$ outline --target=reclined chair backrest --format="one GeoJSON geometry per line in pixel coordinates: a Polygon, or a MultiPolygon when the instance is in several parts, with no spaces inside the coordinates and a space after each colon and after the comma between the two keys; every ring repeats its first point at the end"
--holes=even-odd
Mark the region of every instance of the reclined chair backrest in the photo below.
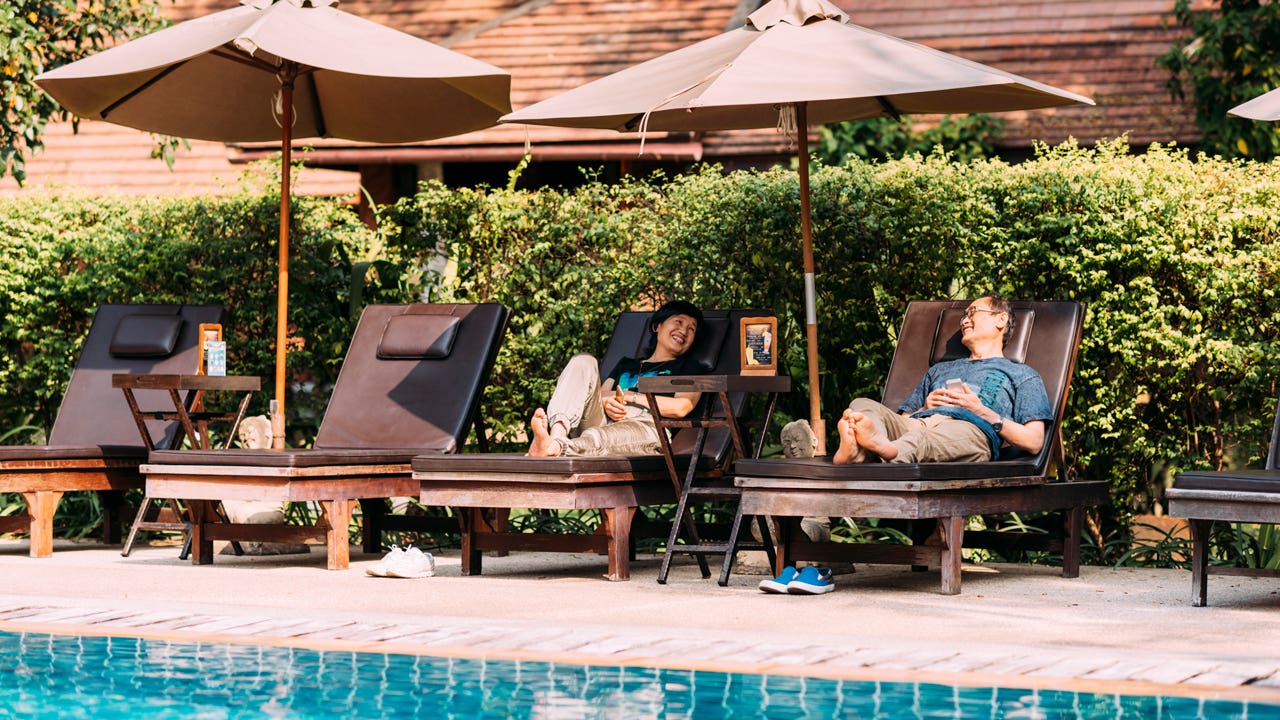
{"type": "Polygon", "coordinates": [[[501,304],[442,304],[370,305],[362,312],[315,441],[315,448],[419,449],[425,452],[453,453],[464,444],[506,330],[510,310],[501,304]]]}
{"type": "MultiPolygon", "coordinates": [[[[1046,442],[1036,458],[1036,467],[1047,472],[1049,461],[1061,462],[1061,421],[1083,329],[1084,305],[1070,301],[1013,301],[1012,305],[1015,323],[1014,335],[1006,343],[1004,356],[1034,368],[1043,379],[1051,407],[1054,411],[1054,422],[1048,424],[1046,442]]],[[[897,345],[884,386],[883,402],[894,409],[909,396],[929,368],[935,363],[969,356],[968,350],[961,343],[959,325],[969,301],[910,302],[899,334],[897,345]]]]}
{"type": "MultiPolygon", "coordinates": [[[[113,387],[111,376],[117,373],[192,374],[197,371],[198,326],[203,323],[225,323],[227,313],[223,307],[210,305],[108,305],[98,307],[49,436],[49,445],[69,447],[113,447],[145,450],[134,419],[121,390],[113,387]]],[[[147,421],[155,447],[168,447],[181,429],[177,422],[147,421]]],[[[137,391],[135,395],[142,411],[173,410],[168,395],[159,391],[137,391]]]]}
{"type": "MultiPolygon", "coordinates": [[[[744,317],[773,317],[776,313],[764,310],[736,309],[732,310],[703,310],[703,324],[698,328],[698,342],[692,352],[699,363],[708,373],[717,375],[738,374],[741,368],[740,341],[740,319],[744,317]]],[[[627,311],[619,316],[608,347],[601,358],[600,367],[601,374],[608,373],[622,357],[643,357],[649,349],[645,347],[649,334],[647,325],[652,312],[627,311]]],[[[715,428],[709,432],[702,454],[718,464],[725,459],[732,444],[728,430],[715,428]]],[[[675,454],[691,454],[695,431],[688,429],[676,432],[671,443],[675,454]]],[[[734,393],[729,397],[734,411],[741,414],[745,408],[746,394],[734,393]]],[[[709,402],[710,398],[704,397],[702,403],[709,402]]],[[[694,413],[702,412],[699,406],[694,413]]]]}

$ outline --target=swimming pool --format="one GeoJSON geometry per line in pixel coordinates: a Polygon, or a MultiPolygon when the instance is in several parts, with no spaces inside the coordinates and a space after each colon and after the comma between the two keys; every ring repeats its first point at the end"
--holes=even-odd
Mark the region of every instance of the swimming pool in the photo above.
{"type": "Polygon", "coordinates": [[[1023,689],[958,687],[919,683],[855,681],[775,675],[748,675],[705,671],[579,665],[534,661],[492,660],[311,650],[285,647],[0,632],[0,716],[31,718],[350,718],[539,718],[549,720],[584,718],[928,718],[1141,719],[1226,718],[1280,720],[1280,705],[1180,697],[1125,696],[1023,689]]]}

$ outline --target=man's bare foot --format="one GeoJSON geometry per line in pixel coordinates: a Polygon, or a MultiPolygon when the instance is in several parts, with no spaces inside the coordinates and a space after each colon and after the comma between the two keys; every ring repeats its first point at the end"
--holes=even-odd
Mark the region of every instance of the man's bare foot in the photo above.
{"type": "Polygon", "coordinates": [[[526,455],[533,457],[552,457],[559,456],[563,448],[556,438],[552,437],[548,428],[548,420],[545,409],[539,407],[535,412],[530,424],[533,435],[531,443],[526,455]]]}
{"type": "Polygon", "coordinates": [[[854,420],[852,424],[858,446],[867,452],[873,453],[886,461],[891,461],[898,456],[898,449],[889,439],[883,427],[871,417],[858,413],[852,413],[854,420]]]}
{"type": "Polygon", "coordinates": [[[863,449],[858,445],[854,424],[857,418],[863,416],[847,408],[837,424],[839,439],[839,447],[832,457],[833,464],[845,464],[866,462],[866,455],[863,449]]]}

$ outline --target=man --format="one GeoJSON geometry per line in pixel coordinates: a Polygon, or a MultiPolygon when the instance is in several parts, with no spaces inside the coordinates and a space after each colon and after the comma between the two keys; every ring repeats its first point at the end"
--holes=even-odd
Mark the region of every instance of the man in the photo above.
{"type": "Polygon", "coordinates": [[[875,460],[904,463],[962,461],[985,461],[999,457],[1004,446],[1036,455],[1045,442],[1045,422],[1053,418],[1043,381],[1033,369],[1004,357],[1003,349],[1014,328],[1014,317],[1008,300],[990,294],[970,303],[961,322],[962,343],[970,352],[969,357],[941,363],[931,367],[910,397],[895,411],[875,401],[864,398],[855,399],[837,424],[841,444],[832,459],[836,465],[875,460]]]}

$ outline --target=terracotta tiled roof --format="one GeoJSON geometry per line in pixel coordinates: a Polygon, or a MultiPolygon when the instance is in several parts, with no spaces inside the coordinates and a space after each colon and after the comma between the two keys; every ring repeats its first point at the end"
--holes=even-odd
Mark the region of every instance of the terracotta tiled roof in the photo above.
{"type": "MultiPolygon", "coordinates": [[[[1188,106],[1173,103],[1164,87],[1168,75],[1153,65],[1179,31],[1165,27],[1172,0],[833,0],[849,12],[853,22],[1095,98],[1098,107],[1007,113],[1001,146],[1026,149],[1034,138],[1053,144],[1073,135],[1083,142],[1128,133],[1134,147],[1154,141],[1196,142],[1197,135],[1188,106]]],[[[447,46],[512,72],[512,106],[519,108],[623,68],[727,30],[743,1],[729,0],[345,0],[342,9],[447,46]]],[[[80,136],[71,136],[64,126],[52,127],[46,139],[48,150],[28,163],[31,185],[53,182],[140,193],[190,192],[218,187],[218,179],[234,178],[239,171],[228,159],[256,156],[261,148],[231,148],[194,141],[192,152],[181,155],[174,174],[150,157],[151,136],[100,123],[83,123],[80,136]]],[[[360,162],[515,160],[528,138],[537,158],[621,159],[635,146],[636,138],[611,132],[513,126],[500,127],[406,148],[362,147],[338,140],[303,141],[332,156],[360,162]]],[[[650,137],[648,147],[683,160],[786,157],[792,153],[773,130],[650,137]]],[[[176,0],[161,5],[168,17],[180,21],[237,5],[235,0],[176,0]]],[[[308,187],[314,192],[354,190],[354,173],[329,173],[308,187]]],[[[0,192],[14,192],[12,179],[0,180],[0,192]]]]}
{"type": "Polygon", "coordinates": [[[1084,142],[1128,133],[1134,147],[1173,140],[1187,144],[1199,141],[1190,107],[1172,101],[1165,87],[1169,72],[1155,66],[1155,61],[1183,31],[1170,23],[1173,0],[953,0],[832,0],[848,12],[852,22],[1091,97],[1098,105],[1003,114],[1006,124],[1002,145],[1025,148],[1033,139],[1056,144],[1072,135],[1084,142]]]}
{"type": "MultiPolygon", "coordinates": [[[[190,149],[179,149],[172,172],[161,159],[150,157],[156,141],[153,135],[99,121],[81,121],[78,134],[72,135],[71,123],[51,123],[44,136],[45,150],[28,160],[26,188],[79,190],[99,195],[189,195],[217,193],[226,187],[234,187],[247,168],[242,164],[232,164],[229,149],[221,143],[190,141],[190,149]]],[[[294,187],[299,194],[348,196],[356,193],[359,183],[358,173],[308,168],[299,175],[294,187]]],[[[25,191],[10,177],[0,178],[0,196],[18,195],[25,191]]]]}

